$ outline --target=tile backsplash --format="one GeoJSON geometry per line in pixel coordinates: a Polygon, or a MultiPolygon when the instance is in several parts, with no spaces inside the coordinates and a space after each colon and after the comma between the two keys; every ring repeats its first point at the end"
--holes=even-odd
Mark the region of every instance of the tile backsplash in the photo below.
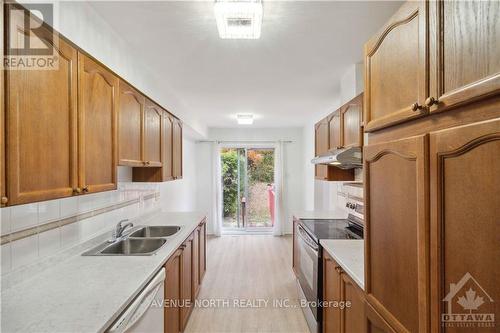
{"type": "Polygon", "coordinates": [[[4,239],[0,248],[1,256],[1,276],[14,270],[73,246],[77,245],[105,232],[112,230],[118,221],[129,218],[133,218],[159,207],[159,192],[154,185],[125,183],[118,186],[118,190],[24,205],[2,208],[0,210],[0,234],[4,239]],[[30,233],[22,238],[14,240],[10,238],[20,234],[23,230],[30,233]]]}

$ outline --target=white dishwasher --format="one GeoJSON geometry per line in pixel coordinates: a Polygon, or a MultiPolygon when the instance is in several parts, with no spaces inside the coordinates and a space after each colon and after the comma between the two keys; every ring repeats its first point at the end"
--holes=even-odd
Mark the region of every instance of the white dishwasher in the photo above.
{"type": "Polygon", "coordinates": [[[106,332],[109,333],[120,333],[124,332],[131,333],[164,333],[164,306],[163,308],[164,292],[165,270],[163,267],[151,280],[147,285],[112,325],[106,332]]]}

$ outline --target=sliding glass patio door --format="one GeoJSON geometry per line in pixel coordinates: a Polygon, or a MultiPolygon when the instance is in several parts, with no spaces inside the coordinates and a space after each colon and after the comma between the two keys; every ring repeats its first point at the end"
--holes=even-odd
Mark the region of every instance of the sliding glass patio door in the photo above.
{"type": "Polygon", "coordinates": [[[274,148],[231,147],[221,149],[221,162],[223,209],[223,231],[252,231],[256,232],[271,231],[274,221],[274,148]]]}

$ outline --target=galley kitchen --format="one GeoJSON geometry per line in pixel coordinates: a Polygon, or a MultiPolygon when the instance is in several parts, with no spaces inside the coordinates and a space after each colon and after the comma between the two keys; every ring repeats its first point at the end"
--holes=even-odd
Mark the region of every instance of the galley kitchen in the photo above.
{"type": "Polygon", "coordinates": [[[203,333],[238,332],[351,333],[490,333],[499,331],[500,297],[500,0],[324,1],[228,0],[177,1],[97,0],[2,0],[0,17],[2,65],[0,83],[0,333],[203,333]]]}

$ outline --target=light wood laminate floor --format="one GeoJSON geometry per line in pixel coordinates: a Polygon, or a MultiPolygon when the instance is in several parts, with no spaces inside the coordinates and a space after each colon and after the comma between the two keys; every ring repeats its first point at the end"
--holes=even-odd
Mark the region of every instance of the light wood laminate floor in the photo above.
{"type": "Polygon", "coordinates": [[[295,278],[291,267],[292,255],[292,238],[288,236],[278,237],[267,235],[244,235],[228,236],[209,238],[207,244],[207,270],[198,299],[207,304],[210,299],[215,300],[216,307],[195,307],[187,325],[185,332],[189,333],[198,332],[299,332],[304,333],[309,332],[305,319],[299,306],[295,278]],[[249,300],[256,306],[259,301],[262,306],[254,308],[235,307],[232,299],[249,300]],[[273,306],[273,300],[289,299],[289,307],[273,306]],[[263,301],[268,299],[269,303],[265,306],[263,301]]]}

